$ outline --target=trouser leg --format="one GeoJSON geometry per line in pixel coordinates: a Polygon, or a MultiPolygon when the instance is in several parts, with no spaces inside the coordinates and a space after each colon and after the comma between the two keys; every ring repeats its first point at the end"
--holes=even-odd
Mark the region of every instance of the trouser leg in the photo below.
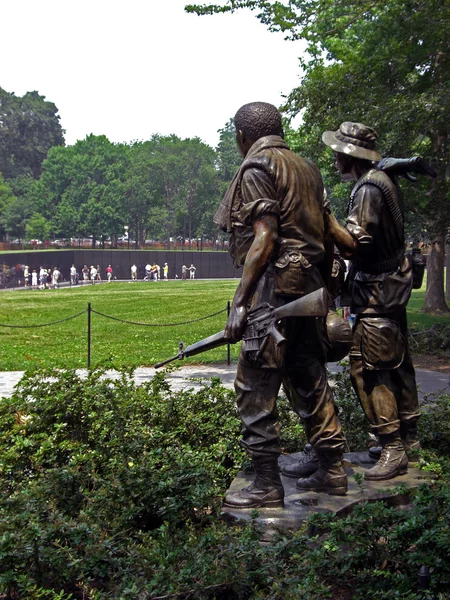
{"type": "Polygon", "coordinates": [[[276,406],[276,401],[281,383],[281,372],[275,369],[260,368],[250,365],[242,355],[238,365],[235,383],[238,411],[243,424],[242,433],[242,444],[251,457],[267,454],[278,456],[281,452],[279,441],[279,424],[276,406]]]}
{"type": "Polygon", "coordinates": [[[361,321],[357,321],[353,334],[353,342],[350,354],[350,374],[353,387],[364,411],[375,433],[379,435],[388,435],[399,430],[400,424],[397,405],[396,386],[392,378],[393,370],[384,369],[378,370],[371,370],[364,368],[361,350],[362,326],[361,321]]]}
{"type": "Polygon", "coordinates": [[[301,418],[305,426],[308,440],[319,455],[325,453],[329,456],[333,455],[341,459],[344,447],[344,439],[335,406],[331,389],[328,384],[325,360],[327,346],[324,320],[312,318],[298,318],[287,324],[288,335],[286,351],[286,358],[283,384],[293,409],[301,418]]]}
{"type": "Polygon", "coordinates": [[[393,373],[393,378],[398,389],[397,402],[399,419],[401,423],[401,427],[416,427],[420,414],[417,387],[415,371],[409,350],[407,324],[406,310],[402,310],[398,318],[405,345],[405,352],[403,362],[393,373]]]}
{"type": "Polygon", "coordinates": [[[323,454],[334,455],[339,461],[342,457],[344,446],[344,439],[336,412],[331,390],[328,383],[325,365],[316,357],[304,357],[304,363],[297,363],[296,367],[287,370],[284,386],[292,407],[302,420],[306,429],[308,441],[314,448],[319,456],[323,454]]]}
{"type": "Polygon", "coordinates": [[[252,461],[255,472],[255,478],[251,485],[238,492],[229,493],[225,499],[225,505],[237,509],[264,507],[278,507],[283,505],[284,492],[280,477],[278,465],[278,457],[281,452],[279,442],[279,425],[276,405],[276,401],[281,382],[281,375],[280,370],[272,368],[262,368],[247,361],[244,350],[240,356],[235,383],[238,410],[243,424],[241,443],[246,449],[252,461]]]}
{"type": "Polygon", "coordinates": [[[353,386],[367,417],[377,435],[389,435],[399,430],[402,423],[406,427],[415,427],[419,416],[418,398],[414,367],[409,352],[407,341],[406,312],[402,311],[399,315],[388,317],[398,323],[404,340],[404,357],[400,366],[394,369],[386,369],[370,370],[364,367],[362,352],[362,322],[358,320],[354,332],[352,349],[350,353],[350,373],[353,386]]]}

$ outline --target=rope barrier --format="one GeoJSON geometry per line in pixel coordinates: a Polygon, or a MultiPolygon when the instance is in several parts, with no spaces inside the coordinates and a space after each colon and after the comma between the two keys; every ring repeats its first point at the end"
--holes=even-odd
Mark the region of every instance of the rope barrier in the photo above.
{"type": "Polygon", "coordinates": [[[15,328],[38,328],[43,327],[50,326],[71,320],[80,316],[86,313],[87,311],[85,308],[84,310],[76,314],[56,321],[48,323],[32,325],[16,325],[4,324],[0,324],[0,327],[15,328]]]}
{"type": "Polygon", "coordinates": [[[102,313],[91,308],[91,312],[109,319],[132,325],[152,327],[172,327],[176,326],[185,325],[197,322],[216,316],[227,311],[227,307],[217,312],[206,316],[204,316],[199,318],[177,323],[166,323],[162,324],[158,323],[145,323],[130,321],[102,313]]]}
{"type": "MultiPolygon", "coordinates": [[[[133,325],[151,327],[172,327],[194,323],[216,316],[225,312],[230,312],[230,303],[228,302],[227,307],[214,313],[198,318],[176,323],[167,323],[163,324],[159,323],[144,323],[131,321],[108,315],[92,309],[90,301],[86,309],[68,317],[51,322],[33,325],[22,325],[0,324],[0,327],[24,329],[27,328],[37,328],[50,326],[65,322],[78,317],[86,313],[88,314],[87,333],[87,362],[88,368],[90,368],[91,362],[91,313],[94,313],[100,316],[123,323],[133,325]]],[[[228,344],[228,364],[230,364],[230,349],[228,344]]]]}

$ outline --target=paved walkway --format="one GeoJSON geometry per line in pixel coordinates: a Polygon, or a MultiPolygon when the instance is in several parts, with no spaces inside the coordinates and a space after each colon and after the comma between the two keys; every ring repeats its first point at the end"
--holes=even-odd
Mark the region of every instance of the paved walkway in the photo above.
{"type": "MultiPolygon", "coordinates": [[[[236,365],[217,364],[207,365],[184,365],[180,362],[180,368],[167,375],[168,379],[173,389],[179,389],[187,385],[195,388],[200,385],[198,380],[208,380],[212,377],[220,377],[224,385],[232,389],[236,371],[236,365]]],[[[443,392],[450,393],[450,375],[422,369],[416,369],[416,376],[421,396],[443,392]]],[[[0,397],[9,397],[12,393],[15,386],[20,380],[23,375],[23,371],[0,372],[0,397]]],[[[142,367],[135,370],[134,379],[138,384],[151,380],[155,373],[155,369],[142,367]]],[[[337,372],[341,368],[335,363],[329,363],[330,372],[337,372]]],[[[81,368],[80,373],[84,373],[87,371],[81,368]]],[[[110,375],[114,376],[114,371],[110,371],[110,375]]]]}

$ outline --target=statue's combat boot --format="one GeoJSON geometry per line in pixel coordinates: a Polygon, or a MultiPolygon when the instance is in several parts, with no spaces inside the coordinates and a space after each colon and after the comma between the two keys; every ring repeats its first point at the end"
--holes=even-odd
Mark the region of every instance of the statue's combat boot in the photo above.
{"type": "Polygon", "coordinates": [[[299,460],[284,466],[281,471],[284,476],[298,478],[307,478],[319,469],[319,460],[317,454],[311,444],[306,444],[304,450],[301,454],[299,460]]]}
{"type": "Polygon", "coordinates": [[[388,435],[380,435],[380,441],[383,449],[380,457],[374,467],[365,472],[365,479],[371,481],[381,481],[391,479],[399,475],[403,475],[407,472],[408,464],[408,459],[399,431],[388,435]]]}
{"type": "Polygon", "coordinates": [[[417,423],[417,419],[409,421],[402,421],[400,424],[400,435],[409,460],[411,462],[415,462],[418,458],[419,450],[421,450],[421,446],[420,441],[418,436],[417,423]]]}
{"type": "Polygon", "coordinates": [[[378,444],[373,446],[369,447],[368,452],[369,456],[373,459],[378,460],[380,457],[383,449],[381,445],[378,444]]]}
{"type": "Polygon", "coordinates": [[[297,481],[296,486],[300,491],[312,491],[326,493],[330,495],[346,495],[348,488],[348,479],[343,467],[342,460],[342,455],[323,453],[318,453],[319,467],[313,474],[306,478],[301,478],[297,481]]]}
{"type": "Polygon", "coordinates": [[[234,492],[227,495],[224,502],[224,506],[235,509],[262,508],[262,507],[271,508],[282,507],[284,503],[284,489],[279,475],[278,456],[267,455],[257,457],[252,460],[256,475],[252,484],[238,492],[234,492]]]}

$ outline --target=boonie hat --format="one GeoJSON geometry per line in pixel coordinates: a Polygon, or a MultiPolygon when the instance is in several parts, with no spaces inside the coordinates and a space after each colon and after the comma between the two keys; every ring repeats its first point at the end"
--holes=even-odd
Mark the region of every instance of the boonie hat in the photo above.
{"type": "Polygon", "coordinates": [[[371,161],[380,161],[382,157],[375,149],[377,136],[377,132],[372,128],[360,123],[348,122],[342,123],[337,131],[327,131],[323,133],[322,138],[323,142],[333,150],[344,154],[371,161]]]}

